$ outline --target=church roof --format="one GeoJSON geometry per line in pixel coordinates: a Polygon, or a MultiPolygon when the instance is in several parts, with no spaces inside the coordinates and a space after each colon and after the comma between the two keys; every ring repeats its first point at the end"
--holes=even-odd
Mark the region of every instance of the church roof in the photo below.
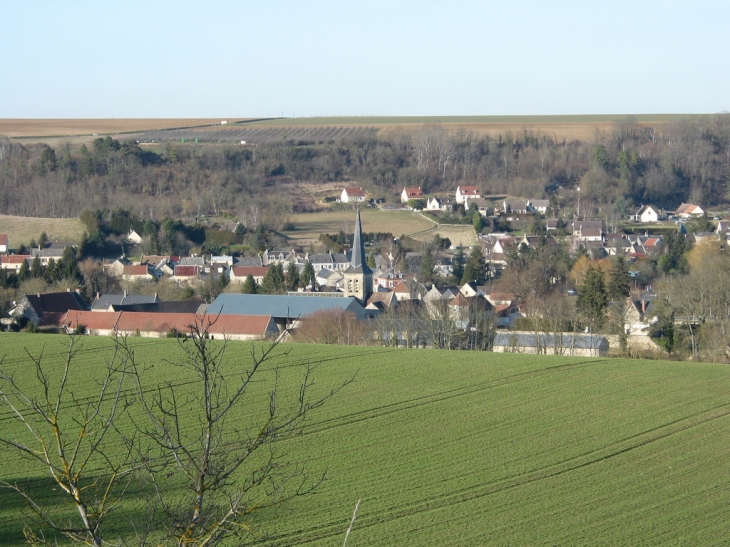
{"type": "Polygon", "coordinates": [[[355,273],[372,274],[371,268],[367,265],[363,242],[361,224],[360,211],[358,208],[357,212],[353,243],[351,259],[351,266],[345,270],[345,273],[355,273]]]}

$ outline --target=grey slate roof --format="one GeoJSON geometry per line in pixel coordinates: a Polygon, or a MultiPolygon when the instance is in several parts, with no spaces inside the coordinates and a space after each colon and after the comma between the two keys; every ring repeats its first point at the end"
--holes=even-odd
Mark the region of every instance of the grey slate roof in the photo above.
{"type": "Polygon", "coordinates": [[[110,306],[121,305],[129,305],[159,302],[159,298],[155,295],[136,295],[114,294],[104,294],[94,301],[91,307],[91,311],[100,309],[107,310],[110,306]]]}
{"type": "Polygon", "coordinates": [[[258,315],[268,315],[278,318],[290,318],[305,317],[319,311],[336,310],[341,310],[354,313],[358,317],[362,319],[364,308],[355,297],[329,296],[322,296],[315,293],[301,293],[301,295],[263,295],[222,293],[208,307],[206,313],[211,314],[258,315]]]}
{"type": "Polygon", "coordinates": [[[235,259],[235,266],[255,266],[259,267],[263,266],[262,258],[259,256],[252,257],[240,257],[235,259]]]}

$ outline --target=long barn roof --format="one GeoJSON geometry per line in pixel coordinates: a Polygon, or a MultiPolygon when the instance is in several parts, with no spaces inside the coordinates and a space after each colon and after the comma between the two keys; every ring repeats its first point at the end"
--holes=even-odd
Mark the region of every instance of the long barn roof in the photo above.
{"type": "Polygon", "coordinates": [[[354,297],[306,296],[274,295],[260,295],[223,293],[216,298],[207,309],[206,313],[212,315],[222,314],[247,315],[268,315],[278,318],[291,318],[304,317],[319,311],[339,310],[352,312],[360,317],[363,307],[354,297]]]}

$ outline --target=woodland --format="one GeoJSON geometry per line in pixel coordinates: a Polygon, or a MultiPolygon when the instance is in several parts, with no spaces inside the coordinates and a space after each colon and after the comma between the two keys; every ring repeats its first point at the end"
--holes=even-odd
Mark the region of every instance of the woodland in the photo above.
{"type": "Polygon", "coordinates": [[[85,208],[94,211],[125,209],[143,220],[190,219],[204,215],[232,215],[250,230],[262,223],[279,230],[289,212],[308,212],[321,207],[311,196],[300,189],[299,184],[355,182],[374,196],[394,203],[403,186],[419,186],[428,194],[451,194],[457,185],[478,184],[483,194],[505,194],[539,200],[566,188],[580,187],[586,210],[613,203],[620,198],[635,204],[649,203],[670,208],[687,201],[705,206],[726,202],[730,177],[730,113],[720,115],[692,118],[654,128],[628,119],[609,133],[596,132],[592,142],[562,141],[526,130],[495,136],[463,130],[450,133],[437,124],[416,129],[399,129],[326,141],[284,140],[242,147],[228,144],[159,144],[152,146],[100,136],[88,146],[65,144],[55,148],[42,144],[22,144],[16,141],[0,140],[0,210],[5,214],[41,217],[77,217],[85,208]]]}

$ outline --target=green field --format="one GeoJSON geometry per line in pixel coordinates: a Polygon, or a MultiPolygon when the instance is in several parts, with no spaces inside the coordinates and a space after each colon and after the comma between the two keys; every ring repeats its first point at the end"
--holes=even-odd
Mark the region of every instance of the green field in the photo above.
{"type": "Polygon", "coordinates": [[[6,215],[0,215],[0,233],[8,235],[11,249],[15,249],[21,244],[28,245],[32,239],[37,241],[42,232],[46,232],[50,242],[79,243],[84,232],[84,226],[78,218],[45,218],[25,217],[6,215]]]}
{"type": "MultiPolygon", "coordinates": [[[[340,210],[315,213],[305,213],[290,215],[289,220],[295,229],[282,232],[291,239],[295,240],[317,240],[321,233],[335,234],[342,230],[350,234],[354,228],[354,210],[340,210]]],[[[361,211],[362,228],[363,232],[390,232],[396,237],[408,235],[431,228],[434,223],[410,211],[377,209],[365,206],[361,211]]]]}
{"type": "MultiPolygon", "coordinates": [[[[251,525],[270,534],[264,545],[341,545],[356,502],[363,500],[347,547],[381,545],[716,545],[730,542],[724,515],[730,499],[727,457],[730,434],[730,367],[712,364],[516,355],[472,352],[294,345],[284,363],[292,364],[306,360],[317,363],[315,388],[324,390],[357,372],[356,380],[312,416],[300,437],[285,442],[283,449],[314,472],[326,469],[328,477],[317,494],[259,514],[251,525]]],[[[60,354],[59,336],[2,334],[0,338],[0,354],[7,354],[3,367],[17,369],[19,381],[30,382],[33,376],[24,361],[22,347],[29,346],[35,354],[44,341],[48,358],[60,354]]],[[[166,362],[177,354],[174,341],[135,339],[138,356],[152,365],[151,381],[172,377],[181,385],[190,377],[166,362]]],[[[0,544],[19,545],[22,541],[21,503],[9,492],[0,491],[0,544]]],[[[80,397],[90,392],[89,377],[100,367],[107,338],[85,338],[74,383],[80,397]]],[[[0,454],[2,479],[42,481],[43,473],[4,447],[0,454]]],[[[0,433],[11,436],[17,427],[3,408],[0,412],[0,433]]],[[[284,367],[281,381],[285,387],[296,387],[297,367],[284,367]]],[[[119,512],[132,513],[140,502],[135,494],[119,512]]],[[[245,355],[248,344],[232,344],[229,356],[245,355]]]]}

